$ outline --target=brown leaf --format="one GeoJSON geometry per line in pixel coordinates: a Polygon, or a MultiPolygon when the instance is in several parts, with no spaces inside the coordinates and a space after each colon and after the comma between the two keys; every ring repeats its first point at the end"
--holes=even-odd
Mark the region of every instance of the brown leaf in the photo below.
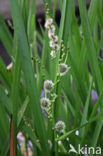
{"type": "Polygon", "coordinates": [[[14,143],[13,130],[13,122],[12,117],[11,115],[10,128],[10,156],[15,156],[14,149],[14,143]]]}

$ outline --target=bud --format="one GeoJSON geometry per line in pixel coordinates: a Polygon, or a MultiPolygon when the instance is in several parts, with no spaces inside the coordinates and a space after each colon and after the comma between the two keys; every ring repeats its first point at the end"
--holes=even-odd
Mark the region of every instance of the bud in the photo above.
{"type": "Polygon", "coordinates": [[[12,62],[7,66],[7,70],[10,71],[11,71],[13,67],[13,63],[12,62]]]}
{"type": "Polygon", "coordinates": [[[78,129],[75,133],[75,135],[79,136],[79,132],[78,129]]]}

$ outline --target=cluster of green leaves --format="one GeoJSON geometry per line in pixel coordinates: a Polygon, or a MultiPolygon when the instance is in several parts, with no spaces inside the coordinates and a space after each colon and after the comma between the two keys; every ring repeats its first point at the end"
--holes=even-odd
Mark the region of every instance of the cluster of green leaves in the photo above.
{"type": "Polygon", "coordinates": [[[102,134],[103,130],[103,103],[102,99],[103,95],[103,60],[100,54],[101,54],[103,46],[103,5],[102,0],[91,0],[89,8],[87,11],[85,0],[78,0],[78,2],[80,13],[81,24],[78,24],[78,19],[75,14],[75,0],[54,0],[53,9],[51,6],[51,0],[44,0],[44,7],[46,3],[48,3],[49,13],[49,17],[53,18],[59,40],[58,43],[61,47],[62,41],[65,47],[69,47],[69,53],[67,56],[67,50],[59,50],[56,58],[52,59],[51,60],[49,42],[47,32],[40,24],[41,34],[36,28],[36,0],[32,0],[32,4],[31,6],[29,0],[10,0],[11,11],[12,15],[13,23],[14,35],[12,36],[2,17],[0,15],[0,38],[13,63],[13,70],[8,71],[5,64],[0,57],[0,156],[9,155],[10,117],[13,116],[13,128],[15,155],[22,155],[20,149],[16,147],[18,143],[17,138],[17,133],[22,131],[27,141],[29,138],[33,143],[33,152],[35,156],[54,155],[56,156],[61,155],[68,155],[69,147],[69,143],[75,147],[79,144],[86,144],[94,147],[98,146],[102,147],[103,138],[102,134]],[[49,119],[45,119],[41,110],[40,103],[40,97],[43,86],[43,82],[48,79],[53,81],[56,85],[53,91],[58,96],[56,100],[53,104],[53,117],[52,121],[49,119]],[[67,57],[66,63],[71,67],[70,71],[62,78],[58,84],[58,69],[59,61],[62,55],[63,52],[67,57]],[[66,131],[62,136],[60,133],[57,139],[57,133],[53,129],[58,118],[66,123],[66,131]],[[57,1],[60,8],[61,14],[60,25],[59,28],[55,21],[55,16],[57,1]],[[92,89],[96,90],[98,94],[98,98],[94,106],[93,103],[91,93],[92,89]],[[48,140],[51,140],[53,145],[52,149],[50,151],[48,144],[48,140]],[[80,132],[79,136],[74,135],[76,130],[80,132]],[[58,141],[62,141],[62,145],[58,145],[58,141]],[[38,48],[41,53],[42,57],[38,54],[38,48]],[[69,136],[70,141],[65,140],[69,136]],[[97,113],[97,108],[100,111],[97,113]],[[83,35],[81,38],[81,31],[83,35]],[[36,42],[38,38],[39,42],[36,42]]]}

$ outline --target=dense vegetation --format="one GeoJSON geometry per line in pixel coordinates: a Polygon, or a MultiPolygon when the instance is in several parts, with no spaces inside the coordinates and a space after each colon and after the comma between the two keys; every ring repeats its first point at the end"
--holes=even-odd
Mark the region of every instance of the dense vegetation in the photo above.
{"type": "MultiPolygon", "coordinates": [[[[80,22],[78,25],[78,19],[75,14],[75,0],[54,0],[53,6],[51,4],[51,0],[44,0],[45,18],[45,24],[43,28],[40,23],[40,32],[37,31],[36,24],[36,0],[32,0],[32,4],[31,6],[29,0],[10,0],[11,11],[13,22],[10,26],[14,31],[14,35],[12,36],[2,17],[0,15],[0,39],[2,42],[11,59],[11,63],[7,68],[1,57],[0,60],[0,156],[7,156],[10,152],[10,156],[30,155],[37,156],[47,156],[51,155],[55,156],[64,155],[79,155],[74,153],[69,153],[70,147],[74,146],[76,150],[79,144],[84,147],[84,152],[87,146],[96,148],[97,146],[103,148],[103,68],[103,4],[102,0],[91,0],[89,8],[87,11],[85,0],[78,0],[80,15],[80,22]],[[61,13],[60,26],[57,25],[55,21],[55,15],[57,2],[59,6],[61,13]]],[[[90,156],[93,154],[91,151],[90,156]]]]}

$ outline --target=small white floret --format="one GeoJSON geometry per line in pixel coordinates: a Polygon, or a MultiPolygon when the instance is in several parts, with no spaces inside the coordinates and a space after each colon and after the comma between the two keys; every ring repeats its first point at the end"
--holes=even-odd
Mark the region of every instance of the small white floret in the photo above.
{"type": "Polygon", "coordinates": [[[59,147],[62,143],[62,141],[60,139],[58,142],[59,147]]]}
{"type": "Polygon", "coordinates": [[[75,135],[79,136],[79,132],[78,129],[75,133],[75,135]]]}
{"type": "Polygon", "coordinates": [[[50,40],[49,44],[51,48],[55,48],[55,42],[52,40],[50,40]]]}
{"type": "Polygon", "coordinates": [[[51,25],[50,28],[51,31],[54,32],[55,32],[55,26],[53,25],[51,25]]]}
{"type": "Polygon", "coordinates": [[[53,23],[53,19],[52,18],[48,18],[45,23],[45,28],[49,29],[51,24],[53,23]]]}

